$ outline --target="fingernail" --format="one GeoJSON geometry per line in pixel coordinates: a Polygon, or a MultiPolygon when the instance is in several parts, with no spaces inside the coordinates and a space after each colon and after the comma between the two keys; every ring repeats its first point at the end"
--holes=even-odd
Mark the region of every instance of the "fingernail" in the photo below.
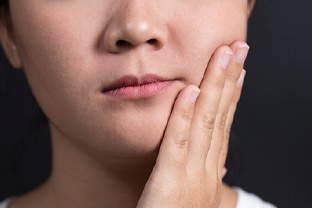
{"type": "Polygon", "coordinates": [[[222,171],[222,177],[223,179],[226,174],[227,172],[227,169],[224,167],[222,171]]]}
{"type": "Polygon", "coordinates": [[[199,97],[200,89],[196,87],[194,87],[191,92],[190,95],[190,101],[191,103],[195,103],[197,99],[198,95],[199,97]]]}
{"type": "Polygon", "coordinates": [[[244,82],[245,74],[246,76],[246,71],[243,69],[239,78],[237,82],[237,87],[242,87],[244,82]]]}
{"type": "Polygon", "coordinates": [[[235,60],[239,63],[241,64],[245,62],[243,61],[245,61],[250,47],[245,43],[246,44],[243,44],[236,49],[234,53],[235,60]]]}
{"type": "Polygon", "coordinates": [[[221,60],[221,64],[224,69],[227,69],[229,63],[232,56],[233,56],[233,52],[228,50],[226,51],[222,54],[221,60]]]}

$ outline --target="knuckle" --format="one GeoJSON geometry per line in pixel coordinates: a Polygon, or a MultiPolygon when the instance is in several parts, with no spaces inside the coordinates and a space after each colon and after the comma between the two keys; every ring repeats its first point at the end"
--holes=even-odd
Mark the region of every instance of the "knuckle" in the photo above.
{"type": "Polygon", "coordinates": [[[241,74],[235,71],[229,71],[227,75],[227,79],[231,81],[236,83],[238,80],[240,75],[241,74]]]}
{"type": "Polygon", "coordinates": [[[210,113],[209,114],[203,115],[202,120],[202,122],[204,129],[209,130],[213,130],[215,126],[215,123],[217,115],[218,114],[210,113]]]}
{"type": "Polygon", "coordinates": [[[227,114],[225,113],[221,113],[217,115],[218,126],[220,130],[224,130],[226,128],[227,118],[227,114]]]}
{"type": "Polygon", "coordinates": [[[179,109],[173,112],[173,115],[174,113],[176,117],[177,116],[183,121],[187,121],[187,122],[191,121],[193,116],[192,117],[192,113],[190,113],[190,109],[188,108],[182,108],[180,109],[179,109]]]}
{"type": "Polygon", "coordinates": [[[219,74],[215,76],[215,80],[214,78],[212,82],[213,86],[215,86],[217,88],[223,88],[225,80],[224,76],[222,75],[224,74],[219,74]]]}
{"type": "Polygon", "coordinates": [[[192,119],[192,114],[188,111],[190,110],[185,110],[187,109],[183,110],[180,112],[180,116],[182,120],[187,121],[191,121],[192,119]]]}
{"type": "MultiPolygon", "coordinates": [[[[224,70],[219,70],[217,69],[219,68],[215,67],[211,69],[209,75],[209,80],[210,86],[219,88],[222,87],[223,87],[225,81],[226,75],[226,71],[224,70]]],[[[203,82],[207,81],[208,78],[206,77],[205,76],[203,82]]]]}
{"type": "Polygon", "coordinates": [[[226,124],[225,127],[225,133],[228,135],[230,135],[231,131],[231,124],[226,124]]]}
{"type": "Polygon", "coordinates": [[[176,138],[173,140],[175,145],[180,149],[187,149],[188,147],[189,142],[189,138],[187,137],[184,137],[180,138],[176,138]]]}

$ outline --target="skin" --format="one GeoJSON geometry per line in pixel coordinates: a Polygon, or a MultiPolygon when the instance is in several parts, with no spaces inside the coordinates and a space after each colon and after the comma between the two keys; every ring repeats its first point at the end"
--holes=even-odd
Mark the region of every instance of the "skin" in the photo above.
{"type": "Polygon", "coordinates": [[[18,68],[23,68],[34,95],[49,119],[53,149],[53,167],[50,179],[40,187],[13,202],[10,207],[136,207],[220,207],[235,207],[235,192],[221,185],[223,168],[226,156],[229,133],[237,103],[239,99],[244,75],[242,71],[244,60],[249,48],[245,43],[247,18],[251,7],[246,0],[225,0],[171,1],[163,0],[142,2],[138,0],[131,1],[115,0],[72,1],[10,0],[10,8],[12,26],[10,31],[2,22],[1,29],[1,44],[12,65],[18,68]],[[125,75],[141,76],[147,74],[154,74],[171,80],[171,85],[159,94],[148,98],[131,100],[127,99],[117,99],[102,94],[102,88],[125,75]],[[198,96],[196,103],[189,101],[198,96]]]}

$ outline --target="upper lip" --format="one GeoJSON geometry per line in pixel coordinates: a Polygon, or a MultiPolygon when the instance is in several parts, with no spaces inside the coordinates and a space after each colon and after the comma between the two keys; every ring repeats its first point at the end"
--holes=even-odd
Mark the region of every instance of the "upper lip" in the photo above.
{"type": "Polygon", "coordinates": [[[103,88],[102,91],[104,93],[110,91],[116,90],[122,88],[133,86],[138,86],[145,85],[158,82],[170,81],[171,80],[160,77],[156,75],[151,74],[147,74],[141,77],[137,77],[133,75],[127,75],[115,81],[111,84],[103,88]]]}

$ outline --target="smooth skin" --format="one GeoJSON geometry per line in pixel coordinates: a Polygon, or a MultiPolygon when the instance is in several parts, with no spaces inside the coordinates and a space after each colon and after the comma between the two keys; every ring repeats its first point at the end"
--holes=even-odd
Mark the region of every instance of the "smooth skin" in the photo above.
{"type": "Polygon", "coordinates": [[[12,65],[18,68],[22,67],[25,73],[35,97],[49,119],[53,150],[53,167],[50,179],[33,191],[15,200],[10,207],[91,207],[192,207],[219,207],[235,207],[236,195],[234,191],[222,184],[223,167],[227,152],[227,145],[236,105],[239,99],[244,75],[243,64],[248,48],[244,42],[246,35],[246,25],[251,6],[247,4],[247,0],[193,1],[171,1],[163,0],[153,1],[95,0],[87,2],[83,0],[71,1],[10,0],[11,28],[2,23],[0,29],[1,44],[12,65]],[[150,73],[172,80],[172,85],[162,93],[149,99],[120,101],[103,96],[102,87],[127,74],[138,76],[150,73]],[[228,65],[224,60],[225,56],[231,58],[228,65]],[[200,92],[194,104],[194,101],[199,87],[200,92]]]}
{"type": "MultiPolygon", "coordinates": [[[[230,129],[235,111],[241,92],[245,71],[242,71],[242,62],[238,63],[236,59],[232,57],[229,66],[225,69],[222,65],[222,59],[233,51],[227,47],[221,47],[215,53],[208,67],[200,87],[200,92],[197,102],[193,103],[193,98],[199,90],[196,86],[191,85],[182,90],[177,99],[167,127],[157,160],[156,164],[140,199],[138,207],[219,207],[221,195],[222,174],[227,150],[230,129]]],[[[234,53],[242,49],[247,55],[248,46],[243,43],[237,42],[232,45],[234,53]]],[[[224,207],[235,207],[235,204],[228,204],[224,207]]]]}
{"type": "MultiPolygon", "coordinates": [[[[187,208],[198,207],[222,207],[227,208],[236,207],[236,194],[226,186],[222,185],[223,169],[226,157],[229,135],[236,107],[240,97],[246,71],[242,70],[244,63],[238,63],[235,57],[235,51],[244,50],[247,55],[248,48],[246,44],[242,42],[235,42],[230,48],[224,46],[219,48],[215,53],[208,67],[203,80],[201,84],[200,89],[193,85],[189,85],[182,90],[175,102],[161,146],[159,154],[157,158],[156,164],[147,182],[137,207],[146,207],[150,208],[157,207],[183,207],[187,208]],[[226,69],[221,64],[223,58],[228,55],[232,56],[230,62],[226,69]]],[[[32,203],[25,197],[14,202],[11,207],[13,208],[24,207],[25,203],[32,203]]],[[[30,199],[37,196],[35,192],[28,196],[30,199]]]]}

